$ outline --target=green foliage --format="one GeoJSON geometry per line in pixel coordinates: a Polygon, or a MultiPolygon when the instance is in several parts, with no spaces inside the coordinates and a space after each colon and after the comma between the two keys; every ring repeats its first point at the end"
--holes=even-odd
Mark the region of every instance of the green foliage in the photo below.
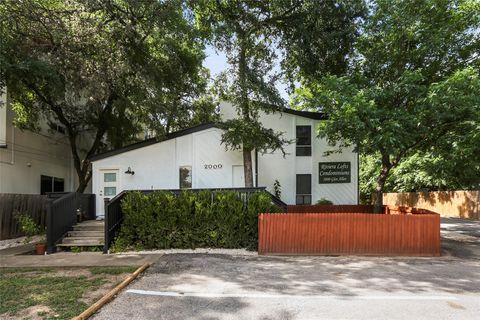
{"type": "MultiPolygon", "coordinates": [[[[480,143],[477,143],[477,149],[473,148],[473,143],[470,148],[465,148],[461,145],[454,147],[447,153],[436,155],[432,152],[416,153],[406,158],[395,168],[393,168],[385,184],[384,192],[408,192],[431,191],[464,190],[476,190],[480,189],[480,165],[475,154],[480,154],[480,143]]],[[[380,170],[381,164],[377,157],[373,156],[364,155],[360,157],[360,195],[362,204],[370,204],[376,187],[376,173],[380,170]]]]}
{"type": "Polygon", "coordinates": [[[81,248],[77,246],[72,246],[71,248],[70,246],[70,251],[73,253],[79,253],[81,252],[81,248]]]}
{"type": "Polygon", "coordinates": [[[6,86],[14,107],[18,114],[17,122],[22,128],[35,129],[38,119],[48,120],[63,126],[70,145],[74,164],[79,180],[78,191],[83,191],[91,178],[89,157],[109,147],[119,147],[137,139],[137,134],[147,127],[155,131],[160,138],[170,131],[188,126],[191,122],[202,121],[211,118],[212,103],[204,97],[208,78],[207,72],[201,64],[204,57],[203,46],[192,23],[186,16],[182,0],[173,0],[165,2],[154,0],[134,1],[124,0],[89,1],[37,0],[8,0],[0,2],[0,12],[2,48],[0,52],[0,91],[6,86]],[[195,103],[198,98],[203,101],[195,103]]]}
{"type": "Polygon", "coordinates": [[[40,225],[36,224],[32,217],[26,214],[17,214],[19,213],[15,214],[15,218],[19,224],[22,231],[26,236],[24,243],[29,243],[31,240],[33,236],[37,235],[42,234],[42,230],[40,225]]]}
{"type": "Polygon", "coordinates": [[[281,199],[281,185],[279,181],[277,180],[275,180],[273,187],[274,191],[274,195],[278,198],[281,199]]]}
{"type": "Polygon", "coordinates": [[[355,20],[363,11],[363,1],[337,1],[321,0],[287,1],[283,0],[265,1],[196,0],[191,1],[196,24],[207,40],[216,49],[226,54],[229,69],[218,76],[215,86],[221,99],[231,102],[237,109],[238,118],[223,123],[227,129],[221,140],[229,149],[244,151],[245,186],[249,187],[253,186],[251,150],[257,150],[263,153],[283,150],[284,145],[291,142],[282,137],[283,133],[264,128],[259,119],[260,112],[269,113],[280,111],[285,107],[285,102],[277,90],[278,81],[294,83],[299,73],[306,78],[317,78],[321,74],[331,72],[335,74],[343,71],[347,65],[346,59],[351,50],[351,45],[355,36],[355,20]],[[279,71],[279,64],[283,70],[279,71]]]}
{"type": "Polygon", "coordinates": [[[114,250],[120,251],[133,247],[139,247],[149,249],[189,248],[209,247],[216,248],[244,248],[255,249],[257,245],[258,231],[258,214],[264,212],[275,212],[279,209],[271,204],[270,196],[266,193],[258,192],[248,196],[248,206],[244,205],[244,200],[238,196],[238,193],[229,191],[212,193],[207,190],[196,193],[185,191],[176,196],[169,192],[156,192],[149,194],[143,194],[139,192],[132,192],[126,195],[122,203],[122,209],[124,213],[124,219],[121,230],[115,241],[114,250]]]}
{"type": "Polygon", "coordinates": [[[255,148],[261,152],[283,149],[284,140],[280,138],[282,134],[264,128],[258,120],[260,111],[272,112],[285,104],[275,86],[277,76],[273,75],[273,69],[276,53],[272,48],[274,40],[271,36],[267,18],[271,12],[262,2],[242,1],[231,1],[202,0],[192,1],[195,18],[198,28],[205,34],[208,41],[217,49],[225,52],[230,67],[219,76],[215,85],[221,98],[232,103],[237,108],[238,118],[224,123],[227,130],[221,138],[227,149],[237,150],[244,149],[245,187],[253,187],[253,177],[251,153],[255,148]]]}
{"type": "Polygon", "coordinates": [[[313,82],[308,82],[297,92],[296,103],[306,108],[316,109],[320,105],[330,118],[319,126],[319,134],[338,148],[352,147],[363,154],[377,157],[380,164],[373,173],[379,208],[386,182],[393,169],[410,156],[427,152],[432,154],[435,159],[438,155],[449,159],[449,150],[459,143],[473,146],[479,139],[464,139],[471,132],[477,131],[480,118],[480,84],[479,65],[480,33],[471,31],[480,28],[479,1],[464,0],[458,1],[448,0],[413,1],[405,0],[377,0],[370,3],[369,13],[362,23],[362,31],[355,45],[355,50],[346,76],[327,75],[313,82]]]}
{"type": "Polygon", "coordinates": [[[333,205],[333,202],[332,201],[322,197],[322,198],[319,199],[316,204],[319,205],[333,205]]]}

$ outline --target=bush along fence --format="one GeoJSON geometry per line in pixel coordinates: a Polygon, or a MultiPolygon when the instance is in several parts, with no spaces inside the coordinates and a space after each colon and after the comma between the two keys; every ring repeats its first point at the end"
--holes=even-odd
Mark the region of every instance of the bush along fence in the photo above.
{"type": "Polygon", "coordinates": [[[46,224],[47,196],[41,195],[19,194],[0,194],[0,240],[15,238],[24,235],[20,228],[17,219],[14,217],[18,214],[24,214],[30,216],[37,225],[44,229],[46,224]]]}
{"type": "Polygon", "coordinates": [[[325,212],[323,208],[318,208],[319,212],[315,212],[313,207],[310,212],[297,213],[290,211],[284,214],[260,214],[259,219],[259,254],[289,254],[344,255],[348,254],[361,255],[397,255],[420,256],[440,256],[440,215],[431,212],[409,208],[394,208],[386,207],[384,214],[344,212],[325,212]]]}
{"type": "MultiPolygon", "coordinates": [[[[115,215],[117,220],[121,220],[121,227],[115,238],[113,246],[114,251],[122,251],[128,248],[162,249],[175,248],[196,248],[201,247],[224,248],[241,248],[256,249],[258,241],[258,212],[277,212],[283,209],[272,203],[272,194],[258,189],[232,190],[208,190],[184,191],[127,192],[107,204],[106,221],[106,237],[108,230],[107,224],[115,225],[114,219],[109,222],[109,215],[115,215]]],[[[109,244],[105,238],[106,251],[109,244]]]]}

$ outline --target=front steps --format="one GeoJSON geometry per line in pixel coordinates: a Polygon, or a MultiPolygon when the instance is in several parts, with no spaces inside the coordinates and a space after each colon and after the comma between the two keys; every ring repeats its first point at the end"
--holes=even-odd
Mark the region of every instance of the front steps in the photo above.
{"type": "Polygon", "coordinates": [[[86,220],[88,221],[80,222],[73,226],[73,230],[68,232],[66,236],[63,238],[62,243],[58,244],[57,247],[66,248],[70,248],[75,247],[79,248],[86,247],[100,247],[104,245],[104,221],[92,220],[86,220]]]}

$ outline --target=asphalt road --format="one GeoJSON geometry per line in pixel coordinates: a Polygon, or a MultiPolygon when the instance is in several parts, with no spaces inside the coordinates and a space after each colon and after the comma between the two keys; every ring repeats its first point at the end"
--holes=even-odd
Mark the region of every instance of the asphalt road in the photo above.
{"type": "Polygon", "coordinates": [[[447,244],[445,255],[437,258],[384,258],[362,257],[270,257],[199,254],[173,254],[163,256],[137,281],[131,285],[96,315],[93,319],[260,319],[264,320],[271,319],[480,319],[480,221],[462,225],[463,221],[447,219],[442,223],[442,234],[447,244]]]}

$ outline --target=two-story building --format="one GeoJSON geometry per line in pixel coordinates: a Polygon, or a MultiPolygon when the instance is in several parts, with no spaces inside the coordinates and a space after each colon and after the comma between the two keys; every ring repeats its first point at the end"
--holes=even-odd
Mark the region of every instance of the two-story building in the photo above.
{"type": "MultiPolygon", "coordinates": [[[[205,124],[172,133],[163,140],[150,139],[91,157],[93,174],[92,183],[92,192],[97,194],[97,215],[103,215],[103,198],[111,198],[123,190],[173,189],[186,188],[213,188],[244,187],[243,155],[241,151],[226,150],[221,141],[223,131],[214,124],[205,124]]],[[[264,126],[284,133],[284,137],[293,143],[285,145],[286,156],[280,151],[263,154],[252,151],[255,186],[265,187],[273,194],[275,181],[281,185],[281,199],[288,204],[315,204],[320,198],[326,198],[336,204],[358,204],[358,155],[351,149],[346,149],[339,153],[324,154],[331,149],[326,140],[317,137],[316,130],[318,123],[326,118],[324,114],[286,109],[281,112],[270,114],[261,114],[260,120],[264,126]]],[[[220,107],[221,118],[225,120],[237,116],[233,106],[223,102],[220,107]]]]}
{"type": "Polygon", "coordinates": [[[77,184],[76,172],[73,165],[70,148],[63,127],[57,124],[44,119],[38,122],[38,130],[32,131],[19,129],[15,124],[16,115],[10,104],[7,93],[3,93],[0,97],[0,193],[39,194],[43,194],[47,192],[74,191],[77,184]]]}

